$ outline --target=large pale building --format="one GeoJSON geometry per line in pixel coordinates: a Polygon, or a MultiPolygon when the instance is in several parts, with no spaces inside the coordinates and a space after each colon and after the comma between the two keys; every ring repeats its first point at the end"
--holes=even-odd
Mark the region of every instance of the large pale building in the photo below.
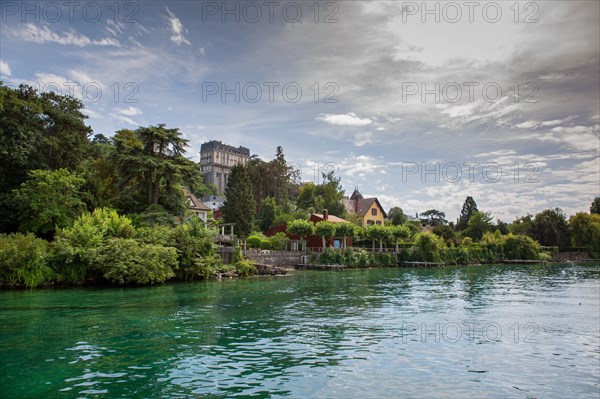
{"type": "Polygon", "coordinates": [[[200,167],[204,177],[205,184],[214,184],[218,190],[218,194],[223,194],[225,190],[230,172],[232,167],[238,164],[246,165],[250,159],[250,150],[245,147],[235,147],[225,144],[220,141],[212,140],[201,145],[200,160],[200,167]]]}

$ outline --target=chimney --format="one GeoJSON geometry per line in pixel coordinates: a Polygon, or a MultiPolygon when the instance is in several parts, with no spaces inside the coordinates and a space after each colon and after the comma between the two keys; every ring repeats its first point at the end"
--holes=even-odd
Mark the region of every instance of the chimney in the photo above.
{"type": "Polygon", "coordinates": [[[328,211],[327,209],[323,209],[323,220],[327,221],[328,219],[328,211]]]}

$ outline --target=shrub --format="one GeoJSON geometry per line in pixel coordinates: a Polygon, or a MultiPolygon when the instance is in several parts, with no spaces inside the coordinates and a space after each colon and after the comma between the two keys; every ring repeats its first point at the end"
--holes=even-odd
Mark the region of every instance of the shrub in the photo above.
{"type": "Polygon", "coordinates": [[[539,243],[528,236],[520,235],[515,235],[509,234],[506,238],[504,248],[504,253],[508,259],[539,259],[540,247],[539,243]]]}
{"type": "Polygon", "coordinates": [[[258,273],[258,272],[252,261],[244,260],[241,249],[238,245],[234,249],[234,253],[232,259],[232,264],[235,268],[236,272],[239,276],[246,277],[258,273]]]}
{"type": "Polygon", "coordinates": [[[93,263],[93,268],[99,271],[105,279],[113,283],[124,284],[132,283],[139,284],[147,284],[160,283],[175,276],[174,271],[177,267],[177,252],[174,248],[151,244],[143,244],[133,239],[111,238],[100,249],[96,258],[93,263]]]}
{"type": "Polygon", "coordinates": [[[265,238],[266,239],[261,239],[260,244],[260,249],[267,250],[271,249],[271,244],[270,240],[265,238]]]}
{"type": "Polygon", "coordinates": [[[271,249],[278,251],[282,251],[286,249],[290,241],[286,234],[282,232],[279,232],[269,238],[270,244],[271,249]]]}
{"type": "Polygon", "coordinates": [[[256,249],[260,248],[262,240],[265,239],[265,236],[261,234],[252,234],[246,239],[246,243],[247,247],[252,248],[256,248],[256,249]]]}
{"type": "Polygon", "coordinates": [[[206,278],[211,275],[215,274],[220,264],[220,258],[216,259],[216,248],[213,242],[213,231],[205,226],[201,219],[195,217],[178,226],[172,231],[173,243],[177,250],[179,266],[177,273],[178,278],[186,280],[192,280],[198,276],[206,278]]]}
{"type": "Polygon", "coordinates": [[[0,283],[16,284],[28,287],[36,287],[42,283],[53,279],[53,272],[47,263],[47,242],[41,239],[37,238],[31,233],[25,234],[18,233],[9,235],[0,234],[0,283]]]}

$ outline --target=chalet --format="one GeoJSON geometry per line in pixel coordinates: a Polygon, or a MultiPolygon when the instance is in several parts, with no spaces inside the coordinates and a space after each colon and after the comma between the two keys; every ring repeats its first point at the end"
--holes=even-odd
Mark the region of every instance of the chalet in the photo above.
{"type": "Polygon", "coordinates": [[[373,224],[379,225],[383,225],[387,215],[379,201],[376,197],[364,198],[357,188],[356,188],[351,196],[342,200],[348,214],[357,214],[363,227],[373,224]]]}
{"type": "Polygon", "coordinates": [[[208,219],[208,215],[211,209],[201,201],[188,189],[184,187],[184,194],[188,203],[188,209],[201,219],[206,223],[208,219]]]}

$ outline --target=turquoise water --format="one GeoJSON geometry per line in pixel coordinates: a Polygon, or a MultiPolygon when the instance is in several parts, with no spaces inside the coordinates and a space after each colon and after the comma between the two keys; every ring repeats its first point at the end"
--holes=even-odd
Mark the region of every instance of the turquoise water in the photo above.
{"type": "Polygon", "coordinates": [[[600,264],[561,264],[542,266],[494,266],[415,270],[391,269],[351,270],[340,272],[297,271],[293,275],[121,289],[66,289],[0,292],[0,396],[4,398],[396,398],[408,397],[475,398],[598,398],[600,394],[600,264]]]}

